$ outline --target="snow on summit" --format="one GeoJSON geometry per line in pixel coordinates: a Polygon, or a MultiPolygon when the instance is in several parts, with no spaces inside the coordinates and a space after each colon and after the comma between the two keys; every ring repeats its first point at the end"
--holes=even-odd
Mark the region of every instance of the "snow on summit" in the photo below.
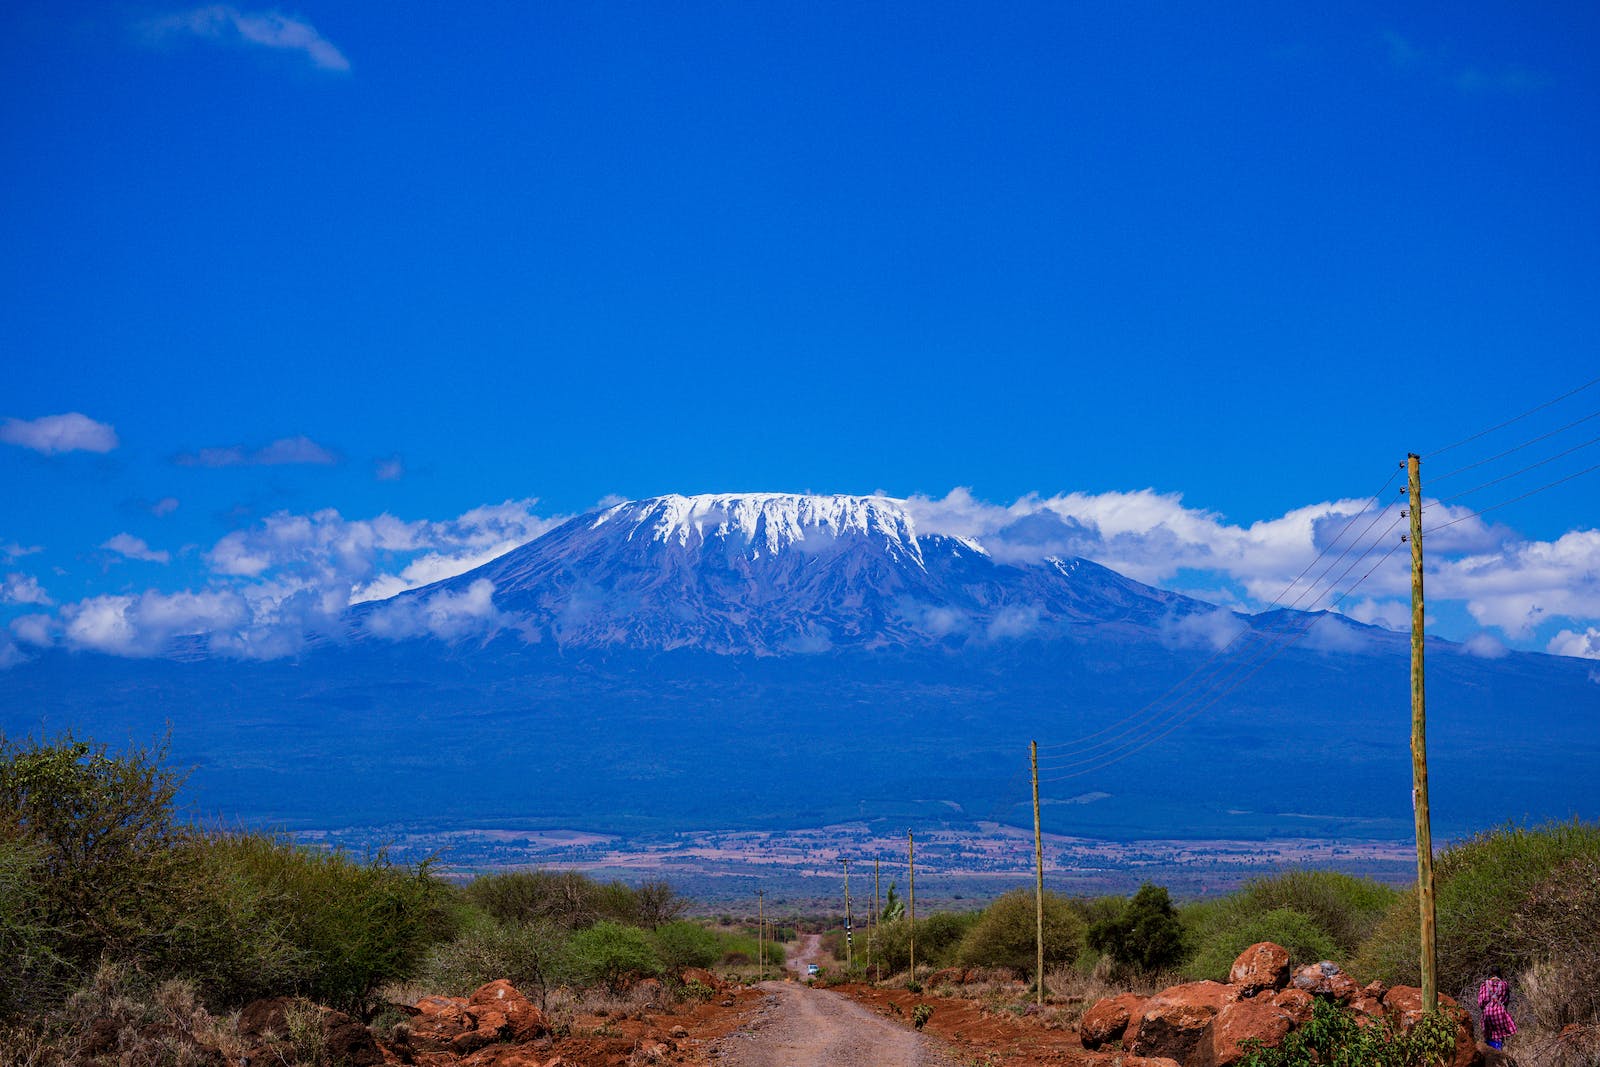
{"type": "Polygon", "coordinates": [[[591,529],[610,522],[629,528],[629,539],[642,535],[653,541],[688,546],[711,540],[741,540],[755,551],[775,555],[789,547],[825,538],[832,540],[852,535],[883,540],[889,548],[900,548],[920,564],[923,559],[913,520],[900,500],[879,496],[750,493],[734,494],[668,495],[620,504],[598,514],[591,529]]]}

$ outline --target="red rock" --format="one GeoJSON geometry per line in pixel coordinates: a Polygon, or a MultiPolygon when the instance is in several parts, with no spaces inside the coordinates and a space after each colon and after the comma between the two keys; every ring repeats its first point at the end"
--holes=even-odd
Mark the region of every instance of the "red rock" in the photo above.
{"type": "Polygon", "coordinates": [[[1263,990],[1280,990],[1289,983],[1289,954],[1283,947],[1270,942],[1261,942],[1246,948],[1237,958],[1230,969],[1228,983],[1242,987],[1247,997],[1263,990]]]}
{"type": "Polygon", "coordinates": [[[930,988],[942,985],[949,985],[953,986],[965,984],[967,972],[960,968],[947,968],[936,971],[928,977],[925,986],[930,988]]]}
{"type": "Polygon", "coordinates": [[[723,991],[726,987],[726,983],[707,970],[700,968],[687,968],[680,973],[680,980],[686,985],[696,982],[715,991],[723,991]]]}
{"type": "Polygon", "coordinates": [[[1379,1000],[1381,1002],[1388,990],[1388,987],[1380,981],[1372,981],[1362,988],[1362,994],[1369,997],[1379,1000]]]}
{"type": "Polygon", "coordinates": [[[1296,1025],[1303,1025],[1312,1018],[1314,998],[1303,990],[1288,987],[1273,996],[1271,1003],[1289,1012],[1296,1025]]]}
{"type": "Polygon", "coordinates": [[[1295,972],[1291,980],[1293,986],[1310,994],[1329,997],[1341,1003],[1347,1003],[1359,993],[1359,986],[1335,964],[1326,960],[1304,966],[1295,972]]]}
{"type": "Polygon", "coordinates": [[[1226,1067],[1241,1062],[1247,1054],[1240,1046],[1240,1042],[1252,1038],[1258,1039],[1267,1047],[1277,1047],[1296,1024],[1288,1011],[1263,998],[1225,1004],[1207,1026],[1185,1063],[1190,1067],[1226,1067]]]}
{"type": "MultiPolygon", "coordinates": [[[[1450,996],[1440,993],[1438,997],[1439,1006],[1456,1021],[1457,1035],[1455,1054],[1447,1067],[1470,1067],[1480,1061],[1480,1055],[1474,1035],[1471,1015],[1450,996]]],[[[1383,1004],[1402,1032],[1409,1032],[1424,1015],[1421,989],[1409,986],[1395,986],[1388,991],[1383,1000],[1383,1004]]]]}
{"type": "Polygon", "coordinates": [[[493,1024],[505,1040],[528,1041],[544,1034],[547,1028],[543,1014],[531,1001],[507,981],[502,979],[484,985],[473,993],[468,1003],[479,1015],[479,1028],[490,1025],[489,1017],[491,1013],[499,1017],[493,1024]]]}
{"type": "Polygon", "coordinates": [[[1123,1047],[1137,1055],[1149,1057],[1158,1056],[1185,1061],[1207,1027],[1224,1005],[1237,999],[1238,989],[1211,980],[1184,984],[1164,990],[1148,1000],[1136,1024],[1131,1028],[1123,1047]]]}
{"type": "Polygon", "coordinates": [[[1385,1012],[1381,1000],[1363,992],[1349,1002],[1348,1008],[1351,1012],[1358,1016],[1371,1020],[1383,1019],[1385,1012]]]}
{"type": "Polygon", "coordinates": [[[1130,992],[1097,1001],[1084,1015],[1080,1023],[1080,1040],[1086,1049],[1098,1049],[1109,1043],[1120,1042],[1127,1031],[1131,1021],[1142,1014],[1145,1002],[1144,998],[1130,992]]]}

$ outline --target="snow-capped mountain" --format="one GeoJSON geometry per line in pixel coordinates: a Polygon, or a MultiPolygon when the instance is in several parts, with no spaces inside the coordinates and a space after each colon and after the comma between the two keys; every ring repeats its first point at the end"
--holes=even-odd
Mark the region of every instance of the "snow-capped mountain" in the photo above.
{"type": "Polygon", "coordinates": [[[659,497],[624,503],[582,516],[473,571],[362,609],[362,623],[373,635],[390,636],[430,613],[448,618],[451,608],[476,610],[485,625],[475,633],[513,633],[526,643],[661,650],[691,648],[723,654],[810,654],[843,647],[870,649],[961,644],[1057,635],[1070,626],[1153,627],[1214,607],[1140,584],[1084,559],[1047,559],[1036,565],[1003,565],[972,540],[920,532],[902,502],[888,497],[759,493],[659,497]]]}

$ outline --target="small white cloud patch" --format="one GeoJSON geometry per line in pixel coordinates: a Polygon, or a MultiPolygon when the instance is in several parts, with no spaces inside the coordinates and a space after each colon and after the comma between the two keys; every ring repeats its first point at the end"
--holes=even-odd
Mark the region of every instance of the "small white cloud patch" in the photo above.
{"type": "Polygon", "coordinates": [[[0,584],[0,603],[19,605],[34,605],[47,606],[53,603],[51,599],[34,576],[11,572],[0,584]]]}
{"type": "Polygon", "coordinates": [[[170,554],[165,550],[153,550],[144,540],[123,531],[102,544],[101,548],[111,551],[131,560],[164,564],[170,562],[170,554]]]}
{"type": "Polygon", "coordinates": [[[1588,627],[1582,632],[1564,629],[1555,635],[1547,645],[1547,652],[1558,655],[1600,660],[1600,628],[1588,627]]]}
{"type": "Polygon", "coordinates": [[[9,418],[0,423],[0,441],[49,455],[78,451],[106,454],[118,447],[119,441],[113,427],[75,412],[26,420],[9,418]]]}
{"type": "Polygon", "coordinates": [[[335,45],[324,37],[307,21],[274,12],[245,12],[231,5],[215,4],[157,18],[146,23],[146,30],[153,39],[186,36],[223,43],[233,42],[271,49],[300,53],[316,67],[323,70],[345,72],[350,70],[350,62],[335,45]]]}

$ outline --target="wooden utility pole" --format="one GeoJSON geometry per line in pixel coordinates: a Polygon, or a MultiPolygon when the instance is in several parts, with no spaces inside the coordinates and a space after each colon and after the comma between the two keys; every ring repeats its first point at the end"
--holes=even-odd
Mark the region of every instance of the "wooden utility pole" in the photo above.
{"type": "Polygon", "coordinates": [[[908,830],[908,860],[909,904],[908,908],[910,925],[910,979],[915,981],[915,879],[914,856],[914,837],[912,832],[908,830]]]}
{"type": "Polygon", "coordinates": [[[845,935],[847,955],[847,974],[853,967],[853,959],[851,905],[849,888],[848,859],[844,859],[844,882],[845,904],[845,935]]]}
{"type": "Polygon", "coordinates": [[[1412,577],[1412,650],[1411,668],[1413,793],[1418,861],[1418,892],[1420,916],[1420,969],[1424,1011],[1433,1011],[1437,1008],[1436,933],[1435,895],[1427,773],[1424,668],[1425,615],[1424,606],[1422,528],[1422,501],[1420,479],[1420,456],[1411,452],[1407,460],[1412,577]]]}
{"type": "Polygon", "coordinates": [[[1037,756],[1037,740],[1030,742],[1030,761],[1032,777],[1032,790],[1034,825],[1036,870],[1036,1003],[1042,1007],[1044,1000],[1044,924],[1042,839],[1037,756]]]}
{"type": "Polygon", "coordinates": [[[760,980],[764,982],[764,890],[758,890],[758,964],[760,980]]]}
{"type": "MultiPolygon", "coordinates": [[[[874,886],[872,924],[868,929],[874,931],[881,916],[880,891],[880,861],[875,857],[874,864],[874,886]]],[[[869,939],[869,954],[873,961],[876,978],[881,981],[881,964],[869,939]]]]}

